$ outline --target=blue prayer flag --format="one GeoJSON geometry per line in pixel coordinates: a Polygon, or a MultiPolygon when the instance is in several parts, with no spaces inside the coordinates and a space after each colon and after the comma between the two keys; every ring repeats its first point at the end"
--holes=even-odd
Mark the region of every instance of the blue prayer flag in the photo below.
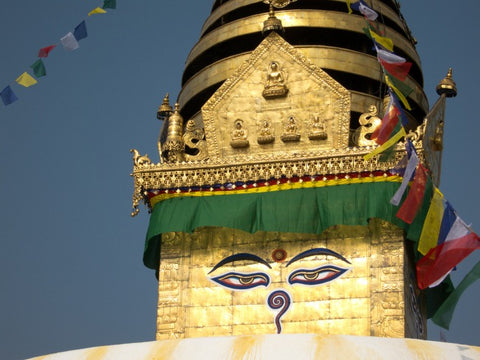
{"type": "Polygon", "coordinates": [[[456,215],[455,211],[448,201],[446,201],[443,217],[442,219],[440,231],[438,239],[437,244],[440,245],[444,243],[446,239],[448,234],[452,228],[456,220],[456,215]]]}
{"type": "Polygon", "coordinates": [[[10,86],[9,85],[0,92],[0,96],[2,100],[5,105],[8,105],[18,100],[17,96],[15,94],[12,90],[10,86]]]}
{"type": "Polygon", "coordinates": [[[79,25],[75,27],[74,32],[73,34],[76,40],[78,41],[87,37],[88,36],[87,32],[86,25],[85,21],[82,21],[79,25]]]}

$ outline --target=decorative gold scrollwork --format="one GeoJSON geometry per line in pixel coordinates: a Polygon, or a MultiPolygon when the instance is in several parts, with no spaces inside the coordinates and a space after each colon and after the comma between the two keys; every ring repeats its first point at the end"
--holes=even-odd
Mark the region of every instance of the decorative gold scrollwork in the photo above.
{"type": "Polygon", "coordinates": [[[358,146],[369,146],[377,143],[373,140],[371,138],[372,133],[381,125],[382,121],[377,115],[378,113],[376,105],[370,105],[368,112],[361,115],[359,121],[360,127],[355,131],[353,139],[354,144],[358,146]]]}
{"type": "Polygon", "coordinates": [[[151,160],[149,158],[147,154],[141,156],[137,149],[131,149],[130,152],[134,154],[133,157],[134,168],[135,167],[140,167],[151,164],[151,160]]]}
{"type": "Polygon", "coordinates": [[[185,159],[188,161],[203,160],[208,159],[208,152],[207,152],[204,130],[196,127],[194,120],[189,120],[186,125],[185,132],[183,136],[183,140],[186,147],[185,159]],[[192,152],[190,155],[188,151],[192,152]]]}

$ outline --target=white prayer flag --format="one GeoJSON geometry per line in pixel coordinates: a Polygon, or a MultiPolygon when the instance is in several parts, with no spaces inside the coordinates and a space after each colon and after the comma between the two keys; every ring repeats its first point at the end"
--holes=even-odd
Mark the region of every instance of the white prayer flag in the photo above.
{"type": "Polygon", "coordinates": [[[66,51],[71,51],[75,50],[79,48],[79,44],[77,40],[75,39],[74,35],[70,32],[60,39],[60,40],[63,47],[66,51]]]}

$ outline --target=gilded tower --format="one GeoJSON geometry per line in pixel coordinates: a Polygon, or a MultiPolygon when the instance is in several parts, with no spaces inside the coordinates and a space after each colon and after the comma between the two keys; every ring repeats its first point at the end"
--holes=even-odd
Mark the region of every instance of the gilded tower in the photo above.
{"type": "MultiPolygon", "coordinates": [[[[380,124],[388,102],[387,87],[370,39],[364,33],[364,17],[349,13],[344,0],[215,0],[210,15],[201,30],[200,39],[188,55],[182,79],[182,89],[173,109],[167,96],[158,111],[158,118],[164,120],[159,139],[159,164],[134,150],[134,216],[143,200],[151,212],[144,257],[145,265],[157,271],[159,283],[158,294],[157,339],[165,339],[262,334],[287,334],[352,335],[426,339],[427,297],[416,285],[415,263],[418,253],[413,245],[420,235],[415,223],[405,225],[395,216],[398,209],[389,203],[403,179],[393,170],[405,154],[403,141],[392,148],[390,156],[365,158],[377,145],[371,138],[372,131],[380,124]]],[[[439,87],[440,100],[431,112],[424,92],[421,67],[413,38],[395,0],[369,0],[369,6],[381,15],[378,22],[381,32],[393,40],[395,53],[412,64],[405,84],[412,89],[407,98],[410,105],[405,126],[423,164],[430,169],[434,181],[439,184],[444,98],[456,94],[451,74],[439,87]]]]}

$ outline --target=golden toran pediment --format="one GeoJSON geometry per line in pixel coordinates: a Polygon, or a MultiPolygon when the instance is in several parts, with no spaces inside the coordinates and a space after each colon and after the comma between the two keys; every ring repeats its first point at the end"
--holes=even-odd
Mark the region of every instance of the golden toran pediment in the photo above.
{"type": "Polygon", "coordinates": [[[253,52],[248,60],[222,85],[202,108],[202,115],[209,158],[234,163],[245,160],[278,160],[309,156],[320,156],[332,150],[348,148],[349,136],[350,106],[350,92],[306,58],[302,53],[289,44],[278,34],[271,32],[253,52]]]}

